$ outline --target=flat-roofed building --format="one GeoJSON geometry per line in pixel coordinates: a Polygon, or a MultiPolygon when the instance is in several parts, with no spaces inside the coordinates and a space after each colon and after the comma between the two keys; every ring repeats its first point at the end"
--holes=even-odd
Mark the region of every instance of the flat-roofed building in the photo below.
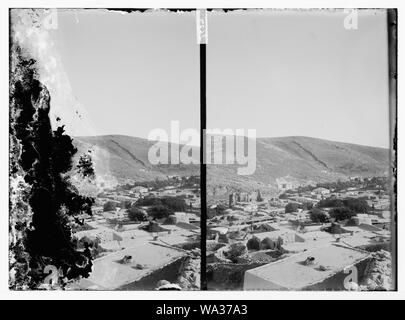
{"type": "Polygon", "coordinates": [[[362,250],[353,249],[345,246],[332,244],[326,246],[302,252],[266,265],[245,271],[243,290],[340,290],[344,289],[344,280],[350,274],[343,271],[353,266],[357,268],[359,277],[363,273],[370,255],[369,253],[362,250]],[[313,263],[308,265],[304,262],[310,257],[313,263]]]}
{"type": "Polygon", "coordinates": [[[93,265],[92,272],[88,278],[84,278],[74,285],[74,289],[89,290],[138,290],[151,290],[158,280],[166,279],[169,268],[175,269],[171,273],[175,274],[179,267],[185,254],[181,251],[158,245],[154,245],[147,242],[141,245],[112,253],[108,255],[94,260],[93,265]],[[140,281],[149,276],[149,284],[145,289],[145,284],[140,281]],[[130,257],[129,263],[120,263],[123,257],[130,257]],[[169,266],[174,263],[178,263],[173,267],[169,266]]]}

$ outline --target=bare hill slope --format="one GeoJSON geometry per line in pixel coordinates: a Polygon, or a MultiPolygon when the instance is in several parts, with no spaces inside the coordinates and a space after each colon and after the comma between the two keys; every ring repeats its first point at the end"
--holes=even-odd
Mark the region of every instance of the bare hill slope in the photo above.
{"type": "MultiPolygon", "coordinates": [[[[251,190],[259,188],[270,190],[276,188],[276,178],[287,177],[299,183],[343,180],[351,176],[379,176],[388,175],[389,165],[389,154],[388,149],[378,148],[305,137],[282,137],[278,138],[258,138],[256,142],[256,170],[252,176],[241,176],[237,174],[237,169],[241,165],[207,165],[207,182],[209,193],[226,192],[230,189],[251,190]]],[[[200,171],[199,165],[151,165],[148,160],[148,150],[154,143],[141,138],[117,135],[108,136],[78,137],[73,139],[80,152],[92,150],[97,174],[109,174],[118,179],[149,180],[157,178],[165,178],[169,175],[198,175],[200,171]]]]}

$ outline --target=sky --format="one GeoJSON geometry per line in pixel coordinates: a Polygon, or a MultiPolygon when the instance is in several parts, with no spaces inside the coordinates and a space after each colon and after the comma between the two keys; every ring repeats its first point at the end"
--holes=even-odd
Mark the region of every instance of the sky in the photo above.
{"type": "Polygon", "coordinates": [[[195,13],[173,13],[163,12],[126,14],[103,10],[58,10],[58,28],[52,31],[56,49],[60,57],[61,65],[70,83],[71,91],[80,107],[80,111],[92,127],[90,133],[87,126],[75,126],[74,135],[82,135],[121,134],[146,138],[152,129],[161,128],[169,132],[171,120],[180,122],[180,129],[193,128],[199,131],[199,52],[196,40],[195,13]]]}
{"type": "MultiPolygon", "coordinates": [[[[256,129],[259,137],[304,136],[381,147],[389,147],[387,40],[385,11],[359,11],[358,30],[346,30],[343,25],[346,14],[341,11],[305,11],[255,10],[225,13],[213,12],[208,14],[207,73],[207,128],[256,129]]],[[[146,138],[153,128],[162,128],[169,132],[170,121],[180,121],[180,129],[193,128],[199,131],[199,50],[196,40],[195,13],[174,13],[162,12],[125,14],[101,10],[58,10],[58,27],[51,34],[61,68],[70,86],[70,94],[75,102],[72,111],[79,110],[80,119],[85,118],[85,125],[75,126],[73,135],[122,134],[146,138]]],[[[65,112],[61,117],[68,123],[78,114],[65,112]]],[[[63,101],[62,97],[57,97],[54,102],[63,101]]]]}
{"type": "Polygon", "coordinates": [[[342,11],[282,11],[268,10],[248,12],[211,13],[208,18],[207,75],[208,126],[215,128],[255,128],[259,137],[304,136],[381,147],[389,147],[388,71],[386,17],[384,11],[359,11],[357,30],[346,30],[343,23],[347,14],[342,11]]]}

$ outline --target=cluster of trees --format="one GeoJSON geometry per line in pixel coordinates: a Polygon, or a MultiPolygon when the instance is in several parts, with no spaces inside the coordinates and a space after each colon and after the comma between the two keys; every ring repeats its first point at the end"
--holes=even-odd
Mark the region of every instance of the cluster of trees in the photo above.
{"type": "Polygon", "coordinates": [[[128,210],[127,208],[128,218],[132,221],[141,222],[147,220],[147,215],[144,210],[141,209],[134,204],[128,210]]]}
{"type": "Polygon", "coordinates": [[[160,205],[164,206],[173,211],[186,211],[188,207],[183,197],[171,197],[173,196],[159,197],[149,196],[144,198],[140,199],[136,202],[137,206],[156,206],[160,205]]]}
{"type": "Polygon", "coordinates": [[[128,209],[131,208],[132,202],[133,201],[127,200],[122,201],[119,203],[116,201],[112,201],[110,200],[103,204],[103,210],[104,212],[109,211],[114,211],[118,208],[124,209],[128,209]]]}
{"type": "Polygon", "coordinates": [[[149,216],[150,216],[154,219],[159,219],[166,218],[173,214],[174,212],[172,209],[164,205],[157,205],[150,207],[147,211],[149,216]]]}
{"type": "Polygon", "coordinates": [[[335,219],[336,221],[340,221],[344,220],[349,219],[356,215],[357,214],[350,209],[351,208],[345,207],[338,207],[330,210],[329,213],[330,217],[335,219]]]}
{"type": "Polygon", "coordinates": [[[329,182],[317,183],[316,187],[322,187],[331,190],[340,191],[349,188],[358,188],[362,187],[362,183],[358,180],[343,181],[339,180],[334,182],[329,182]]]}
{"type": "Polygon", "coordinates": [[[325,223],[329,221],[328,215],[325,212],[318,208],[313,208],[309,213],[311,221],[318,223],[325,223]]]}
{"type": "Polygon", "coordinates": [[[322,210],[318,208],[314,208],[309,212],[311,221],[318,223],[325,223],[329,221],[329,217],[334,219],[336,221],[340,221],[344,220],[349,219],[356,215],[357,214],[352,211],[346,207],[336,207],[338,208],[334,208],[329,211],[329,216],[322,210]]]}
{"type": "Polygon", "coordinates": [[[297,209],[310,210],[313,208],[313,204],[310,202],[306,202],[301,205],[296,203],[291,203],[293,202],[289,203],[285,206],[285,213],[289,213],[296,212],[299,210],[297,209]]]}
{"type": "MultiPolygon", "coordinates": [[[[298,193],[310,192],[317,188],[322,187],[330,190],[334,190],[338,192],[350,188],[375,189],[379,189],[387,191],[389,186],[389,181],[388,177],[373,177],[371,178],[365,178],[362,180],[358,178],[348,181],[342,181],[340,180],[332,182],[327,182],[317,183],[316,186],[311,185],[301,186],[298,187],[297,190],[298,193]]],[[[278,198],[283,199],[288,198],[289,194],[296,193],[292,190],[287,190],[278,198]]]]}
{"type": "Polygon", "coordinates": [[[177,184],[180,184],[180,187],[187,188],[191,188],[196,185],[200,185],[200,176],[183,176],[181,177],[173,177],[166,179],[157,179],[150,181],[135,182],[117,186],[115,189],[118,191],[126,191],[130,190],[135,187],[139,186],[151,189],[152,190],[156,190],[177,184]]]}
{"type": "Polygon", "coordinates": [[[373,177],[371,178],[365,178],[364,181],[364,188],[367,189],[380,189],[386,191],[390,190],[389,189],[389,181],[388,177],[373,177]]]}
{"type": "Polygon", "coordinates": [[[190,176],[188,177],[181,177],[181,187],[188,188],[192,188],[196,186],[194,185],[200,186],[200,176],[190,176]]]}
{"type": "Polygon", "coordinates": [[[134,203],[130,201],[122,201],[120,204],[116,201],[108,201],[104,204],[103,209],[105,211],[114,211],[118,208],[126,209],[128,214],[128,218],[133,221],[147,221],[148,216],[154,219],[159,219],[163,218],[168,217],[177,211],[186,211],[188,207],[183,196],[171,197],[173,196],[159,197],[150,196],[143,198],[134,203]],[[139,207],[145,206],[150,207],[145,211],[139,207]]]}
{"type": "Polygon", "coordinates": [[[288,213],[297,212],[300,207],[297,203],[288,203],[285,207],[285,213],[288,213]]]}
{"type": "Polygon", "coordinates": [[[246,245],[249,251],[250,250],[260,250],[260,243],[261,243],[259,238],[255,236],[254,236],[248,240],[246,245]]]}
{"type": "Polygon", "coordinates": [[[264,250],[280,248],[278,241],[274,241],[268,237],[267,237],[262,240],[255,236],[252,237],[252,238],[248,240],[246,246],[248,250],[264,250]]]}
{"type": "Polygon", "coordinates": [[[318,204],[318,207],[323,208],[329,207],[336,208],[340,208],[344,207],[356,213],[368,213],[370,209],[365,199],[359,198],[348,198],[344,199],[330,198],[329,198],[321,200],[318,204]]]}
{"type": "Polygon", "coordinates": [[[330,197],[326,199],[319,201],[317,207],[313,207],[312,203],[305,203],[302,205],[293,202],[289,203],[285,206],[285,213],[289,213],[296,212],[300,209],[309,210],[310,218],[313,222],[319,222],[324,223],[328,221],[329,219],[328,215],[321,208],[332,208],[329,212],[329,216],[337,221],[349,219],[356,215],[358,213],[368,213],[370,209],[368,205],[366,200],[361,198],[353,198],[339,199],[330,197]]]}
{"type": "Polygon", "coordinates": [[[358,178],[348,181],[342,181],[338,180],[337,182],[332,182],[318,183],[316,187],[322,187],[330,189],[335,189],[336,191],[340,191],[349,188],[375,189],[388,190],[389,182],[388,177],[373,177],[371,178],[365,178],[362,180],[358,178]]]}
{"type": "Polygon", "coordinates": [[[344,199],[330,198],[321,200],[318,204],[318,208],[333,208],[329,212],[329,216],[337,221],[340,221],[352,218],[354,216],[358,213],[368,213],[370,209],[365,199],[359,198],[348,198],[344,199]]]}
{"type": "Polygon", "coordinates": [[[128,209],[128,213],[129,219],[136,221],[143,221],[147,220],[147,216],[153,219],[159,219],[168,217],[177,211],[186,211],[188,207],[183,197],[171,197],[169,196],[161,198],[150,196],[139,200],[128,209]],[[141,206],[148,206],[147,213],[146,215],[144,210],[140,209],[141,206]]]}

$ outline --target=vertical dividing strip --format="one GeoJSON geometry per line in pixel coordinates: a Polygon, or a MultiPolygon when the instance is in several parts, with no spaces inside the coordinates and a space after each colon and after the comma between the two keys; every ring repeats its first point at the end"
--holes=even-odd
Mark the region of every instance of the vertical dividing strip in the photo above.
{"type": "Polygon", "coordinates": [[[200,141],[201,147],[200,151],[201,189],[200,187],[201,193],[201,290],[207,290],[206,269],[206,235],[207,213],[207,202],[206,197],[207,193],[206,178],[206,166],[204,157],[205,151],[205,145],[206,113],[206,94],[205,96],[206,88],[206,44],[200,44],[200,87],[201,93],[200,101],[201,105],[200,114],[200,141]]]}
{"type": "Polygon", "coordinates": [[[206,177],[205,150],[206,109],[206,46],[208,38],[207,35],[207,14],[206,10],[199,10],[196,11],[197,39],[197,43],[199,44],[200,64],[200,176],[201,186],[200,184],[201,200],[201,253],[201,290],[207,290],[206,258],[206,239],[207,207],[206,194],[207,196],[206,177]]]}

